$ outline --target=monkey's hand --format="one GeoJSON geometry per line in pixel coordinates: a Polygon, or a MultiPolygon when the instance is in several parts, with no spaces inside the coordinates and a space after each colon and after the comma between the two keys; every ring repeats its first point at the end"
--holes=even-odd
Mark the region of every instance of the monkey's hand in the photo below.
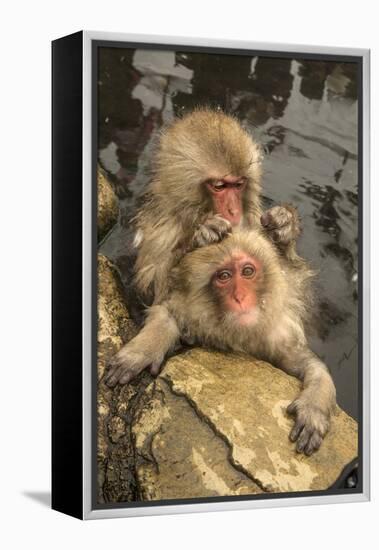
{"type": "Polygon", "coordinates": [[[315,404],[303,393],[288,406],[287,411],[290,414],[295,416],[295,424],[290,433],[289,437],[292,442],[297,441],[296,449],[299,453],[304,452],[308,457],[321,446],[322,441],[330,426],[330,415],[329,411],[325,412],[322,408],[315,404]]]}
{"type": "Polygon", "coordinates": [[[157,375],[163,362],[164,357],[157,354],[154,357],[139,350],[135,350],[130,346],[126,345],[116,354],[111,359],[107,366],[108,370],[104,378],[105,383],[110,387],[115,387],[118,383],[122,385],[127,384],[146,368],[150,366],[150,371],[153,375],[157,375]]]}
{"type": "Polygon", "coordinates": [[[227,235],[232,232],[232,228],[231,223],[217,214],[207,218],[203,223],[198,226],[192,239],[191,246],[192,249],[199,248],[210,244],[219,242],[227,235]]]}
{"type": "Polygon", "coordinates": [[[297,239],[300,234],[300,220],[296,208],[286,204],[285,205],[277,206],[271,208],[263,213],[261,217],[261,223],[268,235],[275,244],[286,246],[297,239]]]}

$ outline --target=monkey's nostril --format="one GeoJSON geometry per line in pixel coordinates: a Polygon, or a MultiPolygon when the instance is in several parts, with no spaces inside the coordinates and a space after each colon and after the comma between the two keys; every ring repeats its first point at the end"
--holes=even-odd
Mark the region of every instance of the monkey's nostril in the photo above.
{"type": "Polygon", "coordinates": [[[241,305],[244,300],[245,296],[240,294],[236,295],[234,295],[234,298],[237,303],[241,305]]]}

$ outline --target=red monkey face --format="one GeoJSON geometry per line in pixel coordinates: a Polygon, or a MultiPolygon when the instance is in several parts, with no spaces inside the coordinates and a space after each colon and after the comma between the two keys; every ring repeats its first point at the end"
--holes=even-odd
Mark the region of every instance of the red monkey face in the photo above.
{"type": "Polygon", "coordinates": [[[242,324],[250,324],[256,322],[258,313],[257,300],[257,294],[258,282],[261,277],[261,266],[259,262],[256,258],[241,254],[232,258],[217,270],[213,278],[212,282],[220,301],[224,313],[230,313],[242,324]]]}
{"type": "Polygon", "coordinates": [[[242,198],[246,183],[246,178],[242,177],[226,176],[220,179],[212,179],[207,181],[206,185],[212,199],[214,213],[220,215],[231,223],[232,226],[236,226],[240,224],[243,214],[242,198]]]}

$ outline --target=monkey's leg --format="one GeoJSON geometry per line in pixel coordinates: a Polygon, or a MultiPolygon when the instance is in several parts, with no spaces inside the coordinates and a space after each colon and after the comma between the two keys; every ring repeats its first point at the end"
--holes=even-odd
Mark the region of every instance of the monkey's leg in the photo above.
{"type": "Polygon", "coordinates": [[[134,378],[144,369],[149,367],[152,374],[157,375],[161,365],[167,353],[176,346],[179,340],[179,331],[175,321],[164,305],[157,305],[151,307],[144,326],[137,336],[125,345],[111,360],[108,366],[108,371],[105,377],[105,381],[108,386],[112,387],[119,383],[123,385],[129,382],[134,378]]]}
{"type": "Polygon", "coordinates": [[[300,219],[296,208],[288,204],[273,207],[263,213],[261,217],[261,223],[265,231],[269,237],[286,258],[290,260],[294,260],[299,258],[296,251],[296,242],[301,232],[300,225],[300,219]]]}
{"type": "Polygon", "coordinates": [[[197,248],[220,241],[228,234],[232,232],[232,228],[231,223],[217,214],[209,217],[201,224],[196,229],[190,245],[191,250],[197,248]]]}
{"type": "Polygon", "coordinates": [[[305,348],[296,353],[292,349],[292,354],[280,362],[280,366],[288,373],[298,377],[303,383],[303,388],[300,394],[287,408],[287,412],[295,416],[295,424],[289,435],[291,441],[297,441],[296,450],[309,456],[320,447],[322,440],[330,427],[330,418],[336,403],[336,390],[332,379],[326,366],[311,350],[305,348]]]}

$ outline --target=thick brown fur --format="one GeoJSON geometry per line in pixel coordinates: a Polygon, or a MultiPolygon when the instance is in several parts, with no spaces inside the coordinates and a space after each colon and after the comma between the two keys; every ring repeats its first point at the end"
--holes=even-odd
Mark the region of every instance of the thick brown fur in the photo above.
{"type": "Polygon", "coordinates": [[[138,290],[143,297],[154,298],[155,303],[160,303],[167,293],[167,277],[172,267],[184,253],[196,229],[212,213],[210,200],[205,192],[203,182],[212,177],[220,177],[232,174],[247,177],[247,185],[244,194],[243,205],[245,226],[252,227],[260,224],[261,209],[260,200],[260,186],[262,153],[259,146],[234,118],[221,112],[207,109],[199,109],[177,120],[162,133],[156,153],[153,166],[154,174],[147,190],[144,204],[134,221],[136,230],[135,243],[138,249],[135,282],[138,290]]]}

